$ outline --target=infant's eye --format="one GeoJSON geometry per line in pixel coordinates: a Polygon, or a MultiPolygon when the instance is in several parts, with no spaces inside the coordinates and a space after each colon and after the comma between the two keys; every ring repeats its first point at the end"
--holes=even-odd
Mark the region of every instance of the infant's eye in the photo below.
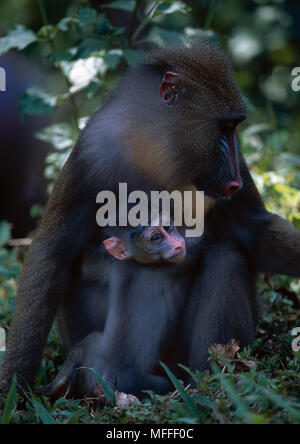
{"type": "Polygon", "coordinates": [[[152,234],[151,237],[151,242],[155,242],[159,241],[162,237],[161,233],[160,232],[156,232],[152,234]]]}

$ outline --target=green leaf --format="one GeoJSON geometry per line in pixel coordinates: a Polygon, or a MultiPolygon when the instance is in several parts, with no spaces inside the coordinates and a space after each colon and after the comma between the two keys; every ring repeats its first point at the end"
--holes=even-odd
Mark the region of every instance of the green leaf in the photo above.
{"type": "Polygon", "coordinates": [[[153,26],[148,35],[143,40],[143,42],[150,42],[155,44],[159,46],[164,46],[166,43],[171,42],[169,43],[176,42],[182,42],[182,34],[176,31],[172,31],[153,26]]]}
{"type": "Polygon", "coordinates": [[[118,66],[121,60],[122,56],[122,51],[120,50],[110,50],[112,51],[108,51],[105,56],[105,61],[110,69],[115,70],[118,66]]]}
{"type": "Polygon", "coordinates": [[[11,29],[6,36],[0,39],[0,56],[7,52],[11,49],[15,49],[22,50],[31,44],[37,41],[37,37],[35,33],[22,25],[17,25],[11,29]]]}
{"type": "Polygon", "coordinates": [[[66,17],[59,21],[59,22],[57,26],[60,31],[66,32],[68,31],[71,24],[77,23],[77,20],[71,17],[66,17]]]}
{"type": "Polygon", "coordinates": [[[124,51],[124,56],[128,65],[131,67],[134,67],[143,57],[145,53],[143,51],[139,50],[133,50],[129,49],[124,51]]]}
{"type": "Polygon", "coordinates": [[[80,7],[77,12],[78,20],[79,21],[79,25],[83,27],[87,25],[94,24],[97,17],[97,12],[95,9],[87,7],[80,7]]]}
{"type": "MultiPolygon", "coordinates": [[[[237,414],[241,417],[249,424],[254,424],[258,422],[258,419],[256,415],[254,416],[252,412],[249,410],[247,405],[241,397],[236,389],[234,385],[229,379],[224,376],[221,379],[221,381],[222,387],[229,397],[235,406],[237,410],[237,414]]],[[[263,421],[262,417],[261,420],[263,421]]]]}
{"type": "Polygon", "coordinates": [[[101,376],[96,370],[92,368],[82,367],[82,369],[86,369],[91,371],[96,375],[98,383],[100,384],[103,391],[105,395],[112,404],[115,405],[116,401],[114,392],[110,386],[101,376]]]}
{"type": "Polygon", "coordinates": [[[1,221],[0,224],[0,246],[3,246],[8,243],[11,238],[11,236],[9,226],[7,222],[3,221],[1,221]]]}
{"type": "Polygon", "coordinates": [[[284,398],[273,391],[264,389],[266,390],[262,390],[264,394],[264,396],[268,399],[275,405],[279,408],[287,411],[295,423],[300,424],[300,410],[293,407],[290,401],[289,400],[284,398]]]}
{"type": "Polygon", "coordinates": [[[167,374],[169,378],[173,384],[175,388],[180,394],[187,408],[192,416],[193,417],[198,419],[199,423],[203,423],[202,416],[199,410],[196,405],[192,399],[187,393],[185,390],[183,385],[169,369],[164,363],[160,362],[160,364],[163,368],[167,374]]]}
{"type": "Polygon", "coordinates": [[[36,138],[42,141],[51,143],[54,148],[59,150],[63,150],[71,147],[75,144],[77,135],[69,125],[65,123],[60,124],[54,124],[47,127],[35,134],[36,138]]]}
{"type": "Polygon", "coordinates": [[[72,52],[73,51],[64,50],[66,51],[57,51],[52,53],[47,56],[48,60],[56,62],[63,61],[70,61],[72,60],[74,55],[72,52]]]}
{"type": "Polygon", "coordinates": [[[56,37],[59,30],[60,29],[56,26],[52,25],[46,25],[41,28],[38,33],[38,37],[42,39],[50,40],[54,41],[56,37]]]}
{"type": "Polygon", "coordinates": [[[37,399],[32,398],[32,404],[35,409],[37,412],[42,423],[46,425],[52,425],[56,424],[56,423],[55,419],[51,416],[42,404],[36,400],[37,399]]]}
{"type": "Polygon", "coordinates": [[[78,411],[74,413],[71,415],[69,421],[68,419],[68,424],[75,425],[79,423],[79,420],[81,415],[81,411],[79,409],[78,411]]]}
{"type": "Polygon", "coordinates": [[[123,10],[130,12],[132,12],[134,11],[136,2],[133,0],[117,0],[107,5],[103,5],[102,7],[109,8],[111,8],[123,10]]]}
{"type": "Polygon", "coordinates": [[[17,279],[20,271],[19,265],[15,264],[8,268],[1,266],[0,267],[0,276],[5,279],[8,280],[13,279],[17,279]]]}
{"type": "Polygon", "coordinates": [[[47,114],[53,112],[56,107],[57,103],[57,97],[54,96],[39,88],[29,88],[23,96],[20,101],[20,113],[23,115],[27,114],[30,115],[38,115],[47,114]]]}
{"type": "Polygon", "coordinates": [[[88,86],[86,87],[85,91],[87,95],[87,98],[90,99],[94,97],[94,96],[101,86],[103,86],[103,82],[102,81],[98,79],[94,79],[94,80],[90,82],[88,86]]]}
{"type": "Polygon", "coordinates": [[[162,15],[172,14],[177,12],[185,14],[188,14],[191,10],[191,8],[189,7],[184,3],[180,1],[172,1],[170,2],[162,2],[158,7],[155,12],[155,16],[162,15]]]}
{"type": "Polygon", "coordinates": [[[114,32],[115,28],[113,27],[109,21],[105,16],[101,16],[101,20],[98,24],[96,28],[96,33],[99,34],[109,34],[113,32],[114,32]]]}
{"type": "Polygon", "coordinates": [[[17,379],[15,375],[14,375],[8,395],[5,404],[5,406],[1,421],[2,424],[9,424],[12,418],[12,417],[17,405],[17,379]]]}
{"type": "Polygon", "coordinates": [[[90,56],[98,53],[102,50],[106,48],[106,43],[100,40],[96,39],[89,39],[80,44],[77,51],[76,58],[86,58],[90,56]]]}
{"type": "Polygon", "coordinates": [[[5,248],[0,248],[0,265],[5,265],[10,264],[16,262],[17,254],[16,250],[12,249],[9,250],[5,248]]]}
{"type": "Polygon", "coordinates": [[[214,403],[207,398],[203,396],[197,394],[193,396],[195,397],[194,398],[198,404],[202,407],[208,407],[210,409],[214,410],[216,407],[214,403]]]}

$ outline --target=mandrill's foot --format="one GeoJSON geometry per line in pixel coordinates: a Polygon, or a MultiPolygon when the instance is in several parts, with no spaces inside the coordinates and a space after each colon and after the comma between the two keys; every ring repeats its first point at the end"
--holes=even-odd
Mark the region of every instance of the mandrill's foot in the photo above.
{"type": "Polygon", "coordinates": [[[124,409],[137,404],[141,402],[139,400],[136,396],[129,394],[128,394],[121,392],[115,391],[115,393],[116,407],[120,409],[124,409]]]}

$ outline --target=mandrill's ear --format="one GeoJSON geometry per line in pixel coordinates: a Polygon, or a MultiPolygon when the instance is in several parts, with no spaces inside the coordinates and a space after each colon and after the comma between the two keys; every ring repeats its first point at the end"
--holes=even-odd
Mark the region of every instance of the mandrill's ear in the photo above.
{"type": "Polygon", "coordinates": [[[164,102],[168,104],[168,105],[172,105],[177,99],[181,81],[179,74],[169,71],[167,71],[164,76],[164,77],[160,86],[160,94],[164,102]]]}
{"type": "Polygon", "coordinates": [[[103,244],[107,252],[119,260],[125,260],[129,258],[129,256],[126,247],[124,243],[120,238],[116,237],[112,237],[103,241],[103,244]]]}

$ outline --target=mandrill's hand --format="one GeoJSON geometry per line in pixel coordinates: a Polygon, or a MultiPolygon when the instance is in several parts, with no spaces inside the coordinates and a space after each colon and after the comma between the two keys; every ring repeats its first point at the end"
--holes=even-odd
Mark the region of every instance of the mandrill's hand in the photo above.
{"type": "Polygon", "coordinates": [[[100,397],[103,393],[102,389],[97,379],[97,374],[104,378],[110,384],[112,388],[115,388],[116,382],[116,376],[111,368],[108,375],[105,369],[105,365],[101,356],[101,345],[102,333],[93,333],[88,336],[71,350],[63,366],[54,381],[50,390],[49,396],[53,401],[63,396],[79,398],[88,397],[100,397]]]}

